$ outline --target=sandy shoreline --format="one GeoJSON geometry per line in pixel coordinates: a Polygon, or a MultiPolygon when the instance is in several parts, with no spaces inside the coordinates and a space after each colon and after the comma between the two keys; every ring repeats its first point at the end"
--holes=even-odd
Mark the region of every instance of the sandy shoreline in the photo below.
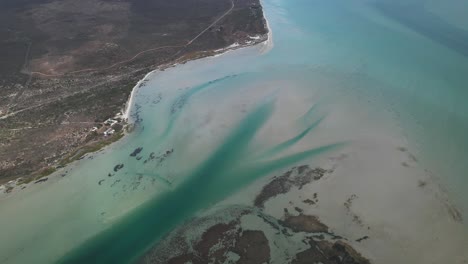
{"type": "Polygon", "coordinates": [[[263,44],[264,44],[264,46],[261,51],[262,53],[263,54],[268,53],[274,46],[273,37],[273,33],[268,20],[264,8],[263,10],[263,18],[264,16],[266,26],[268,30],[267,39],[263,44]]]}
{"type": "MultiPolygon", "coordinates": [[[[178,65],[186,63],[190,61],[196,61],[196,60],[213,58],[221,56],[235,50],[262,45],[260,49],[261,54],[265,54],[273,48],[273,36],[272,31],[263,8],[263,16],[265,20],[265,25],[268,31],[266,35],[266,39],[262,40],[262,36],[257,36],[251,37],[251,42],[243,43],[245,44],[234,43],[224,48],[216,50],[200,52],[200,56],[193,59],[188,59],[161,65],[150,71],[140,80],[134,86],[122,110],[122,117],[128,124],[132,124],[131,115],[132,107],[133,107],[138,88],[148,80],[152,74],[163,71],[165,69],[175,67],[178,65]],[[204,54],[212,52],[209,56],[204,54]]],[[[12,192],[20,191],[19,185],[17,185],[15,180],[15,183],[13,182],[0,185],[0,192],[3,193],[9,186],[13,186],[14,188],[12,192]]],[[[46,176],[49,178],[59,174],[64,169],[60,169],[53,174],[46,176]]],[[[110,146],[109,145],[99,150],[100,151],[110,146]]]]}
{"type": "Polygon", "coordinates": [[[134,101],[135,93],[142,83],[154,72],[158,70],[158,69],[151,71],[145,75],[142,79],[138,81],[136,85],[132,88],[132,92],[131,92],[129,97],[124,107],[123,116],[123,118],[127,121],[125,122],[129,122],[130,113],[131,107],[132,106],[134,101]]]}
{"type": "MultiPolygon", "coordinates": [[[[265,44],[268,40],[262,42],[258,43],[242,45],[235,43],[225,48],[212,51],[216,54],[211,54],[207,56],[199,57],[195,59],[191,60],[184,60],[180,62],[176,62],[165,65],[158,66],[157,68],[153,70],[148,73],[139,81],[137,83],[134,87],[128,99],[123,112],[123,116],[126,121],[130,123],[132,122],[129,119],[133,104],[136,93],[141,84],[145,82],[151,74],[155,73],[160,72],[165,69],[175,67],[181,64],[202,59],[206,59],[219,57],[232,51],[253,46],[265,44]]],[[[271,46],[268,43],[267,46],[271,46]]]]}
{"type": "MultiPolygon", "coordinates": [[[[265,21],[265,25],[268,31],[267,35],[265,40],[258,42],[253,41],[252,43],[240,44],[237,42],[230,45],[224,48],[212,51],[215,53],[209,55],[196,58],[192,60],[185,60],[181,62],[176,62],[165,65],[161,65],[156,68],[148,73],[134,86],[130,95],[124,107],[123,113],[123,117],[129,122],[130,114],[136,92],[142,83],[146,81],[149,76],[154,73],[162,70],[167,68],[176,67],[177,65],[185,63],[191,61],[195,61],[201,59],[213,58],[221,56],[231,51],[239,49],[246,48],[259,45],[263,45],[260,50],[261,54],[267,53],[274,47],[273,38],[273,34],[264,9],[263,10],[263,16],[265,21]]],[[[203,52],[209,52],[208,50],[203,52]]]]}

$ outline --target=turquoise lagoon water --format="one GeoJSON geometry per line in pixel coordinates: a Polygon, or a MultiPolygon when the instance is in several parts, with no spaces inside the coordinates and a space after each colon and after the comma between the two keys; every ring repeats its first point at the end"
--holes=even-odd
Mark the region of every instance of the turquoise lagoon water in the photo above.
{"type": "Polygon", "coordinates": [[[468,200],[463,192],[468,188],[467,168],[468,146],[468,105],[465,101],[468,96],[468,20],[460,11],[466,4],[462,1],[417,1],[267,0],[263,4],[273,35],[274,48],[266,54],[261,52],[262,47],[253,47],[230,52],[218,57],[199,60],[151,74],[144,86],[138,89],[131,110],[132,120],[137,123],[136,130],[120,142],[60,171],[45,184],[31,186],[0,200],[0,263],[123,263],[132,262],[168,232],[199,212],[236,193],[261,178],[299,163],[312,160],[352,142],[356,134],[366,132],[367,127],[398,135],[417,156],[420,161],[448,191],[449,196],[462,212],[468,212],[468,200]],[[330,131],[329,136],[319,136],[318,131],[337,108],[345,108],[347,116],[340,131],[330,131]],[[367,124],[360,130],[351,125],[359,122],[367,124]],[[128,155],[140,147],[144,149],[134,157],[128,155]],[[115,171],[114,166],[124,164],[122,169],[115,171]]]}

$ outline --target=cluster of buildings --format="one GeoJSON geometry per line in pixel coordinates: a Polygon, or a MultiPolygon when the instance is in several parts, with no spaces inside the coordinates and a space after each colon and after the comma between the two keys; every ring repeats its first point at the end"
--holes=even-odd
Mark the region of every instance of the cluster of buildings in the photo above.
{"type": "Polygon", "coordinates": [[[100,127],[96,127],[96,126],[91,129],[91,132],[100,133],[101,133],[105,136],[110,136],[114,134],[116,132],[115,127],[116,124],[120,124],[122,122],[123,118],[122,113],[118,112],[113,118],[110,118],[103,122],[103,126],[99,128],[100,127]]]}

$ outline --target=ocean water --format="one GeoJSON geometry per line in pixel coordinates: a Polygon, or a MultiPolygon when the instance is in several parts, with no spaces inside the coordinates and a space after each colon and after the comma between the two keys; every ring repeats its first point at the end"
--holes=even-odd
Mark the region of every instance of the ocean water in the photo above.
{"type": "MultiPolygon", "coordinates": [[[[266,0],[262,3],[273,34],[274,47],[266,53],[264,45],[237,50],[214,58],[207,58],[152,73],[136,92],[131,109],[131,120],[136,123],[136,130],[121,141],[60,171],[46,183],[29,186],[24,190],[0,198],[0,263],[128,263],[134,261],[166,234],[200,212],[234,195],[243,196],[243,191],[263,178],[298,164],[320,162],[347,149],[357,152],[363,151],[359,142],[366,142],[366,151],[376,145],[391,149],[404,148],[409,150],[420,172],[431,179],[443,195],[445,201],[465,215],[468,211],[467,187],[468,127],[468,37],[468,17],[460,10],[466,10],[466,3],[460,0],[440,1],[424,0],[402,1],[378,0],[266,0]],[[136,156],[129,156],[136,148],[143,148],[136,156]],[[119,164],[125,165],[119,171],[114,167],[119,164]]],[[[354,173],[358,174],[370,162],[381,165],[372,173],[386,175],[393,172],[383,164],[395,162],[394,157],[371,150],[373,158],[360,160],[354,173]]],[[[401,180],[390,192],[406,197],[404,185],[413,182],[401,180]]],[[[368,188],[385,189],[385,175],[368,188]]],[[[414,216],[414,222],[423,221],[428,211],[422,207],[406,209],[421,210],[421,217],[414,216]]],[[[379,208],[381,199],[376,198],[370,207],[379,208]]],[[[380,254],[372,257],[380,263],[386,263],[380,254]]],[[[448,221],[447,226],[467,225],[448,221]]],[[[466,240],[454,238],[453,243],[466,240]]]]}

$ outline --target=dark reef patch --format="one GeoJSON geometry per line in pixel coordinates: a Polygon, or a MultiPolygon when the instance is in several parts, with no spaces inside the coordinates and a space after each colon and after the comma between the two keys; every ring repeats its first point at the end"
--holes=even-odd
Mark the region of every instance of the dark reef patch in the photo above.
{"type": "MultiPolygon", "coordinates": [[[[272,252],[278,253],[279,249],[289,259],[287,263],[302,264],[316,263],[331,264],[367,264],[371,262],[362,256],[348,244],[349,240],[333,233],[329,230],[328,226],[321,222],[317,216],[306,215],[300,207],[294,207],[294,211],[299,215],[292,215],[285,207],[283,219],[278,219],[264,212],[263,204],[272,197],[289,192],[294,187],[301,188],[312,181],[321,179],[327,171],[319,168],[313,170],[308,166],[298,166],[288,171],[279,177],[275,177],[268,183],[264,187],[255,200],[255,207],[239,206],[231,206],[215,212],[207,216],[192,219],[169,234],[157,245],[150,250],[140,259],[139,263],[144,264],[162,263],[179,264],[231,263],[256,264],[271,263],[272,252]],[[293,237],[302,236],[301,246],[291,248],[280,246],[285,243],[295,243],[293,237]],[[243,217],[256,218],[254,226],[243,227],[243,217]],[[264,230],[275,229],[274,234],[267,235],[264,230]]],[[[316,203],[312,200],[318,201],[316,192],[311,199],[304,200],[305,204],[316,203]]],[[[356,241],[359,242],[369,238],[365,236],[356,241]]]]}
{"type": "Polygon", "coordinates": [[[113,170],[115,171],[113,172],[116,172],[123,168],[124,166],[124,164],[117,164],[118,165],[115,165],[113,170]]]}
{"type": "Polygon", "coordinates": [[[136,157],[143,149],[143,147],[139,147],[135,149],[130,155],[132,157],[136,157]]]}
{"type": "Polygon", "coordinates": [[[40,179],[34,182],[34,184],[43,183],[41,182],[45,182],[49,179],[47,178],[43,178],[41,179],[40,179]]]}
{"type": "Polygon", "coordinates": [[[303,166],[296,167],[286,172],[280,176],[274,177],[272,181],[263,187],[261,192],[255,199],[254,205],[258,207],[263,208],[265,203],[271,198],[275,197],[276,195],[283,194],[288,192],[294,187],[301,189],[307,184],[320,179],[324,176],[327,171],[321,168],[317,168],[313,169],[306,165],[301,165],[303,166]]]}
{"type": "Polygon", "coordinates": [[[317,263],[319,262],[323,264],[366,264],[371,263],[363,257],[356,251],[351,247],[343,242],[339,241],[333,243],[326,241],[321,241],[317,242],[312,240],[309,240],[310,248],[303,251],[297,254],[291,263],[294,264],[304,264],[317,263]]]}

